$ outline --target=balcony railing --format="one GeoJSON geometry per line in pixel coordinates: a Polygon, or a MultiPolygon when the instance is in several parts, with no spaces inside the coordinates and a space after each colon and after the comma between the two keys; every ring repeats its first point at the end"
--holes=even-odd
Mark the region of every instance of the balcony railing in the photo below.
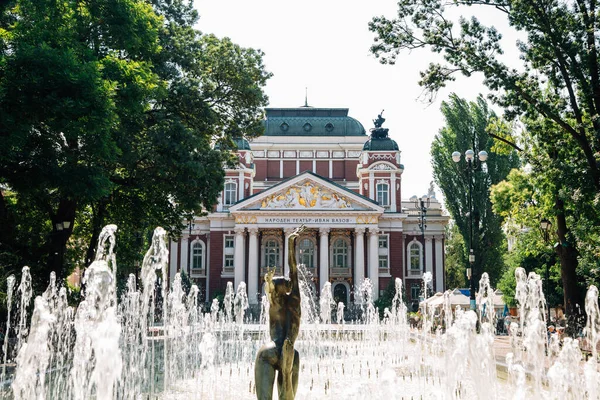
{"type": "Polygon", "coordinates": [[[206,270],[203,268],[192,268],[190,271],[191,276],[202,276],[206,275],[206,270]]]}
{"type": "Polygon", "coordinates": [[[420,276],[422,274],[422,270],[420,269],[409,269],[408,271],[408,275],[411,276],[420,276]]]}

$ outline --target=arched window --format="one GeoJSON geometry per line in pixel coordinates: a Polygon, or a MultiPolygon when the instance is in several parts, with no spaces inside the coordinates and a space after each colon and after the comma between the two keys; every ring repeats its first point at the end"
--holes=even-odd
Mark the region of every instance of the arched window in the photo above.
{"type": "Polygon", "coordinates": [[[315,243],[309,238],[304,238],[299,241],[298,245],[298,259],[300,264],[304,264],[308,268],[315,268],[315,243]]]}
{"type": "Polygon", "coordinates": [[[390,205],[389,198],[389,185],[386,183],[377,183],[376,188],[376,199],[378,203],[382,206],[386,207],[390,205]]]}
{"type": "Polygon", "coordinates": [[[422,255],[421,253],[422,247],[420,243],[416,241],[414,241],[409,244],[409,275],[420,275],[422,268],[422,255]]]}
{"type": "Polygon", "coordinates": [[[334,240],[333,244],[332,253],[333,260],[332,261],[332,268],[347,268],[350,266],[349,263],[348,254],[349,254],[347,241],[341,238],[339,238],[334,240]]]}
{"type": "Polygon", "coordinates": [[[237,201],[237,183],[232,181],[225,183],[223,202],[224,207],[228,207],[236,203],[237,201]]]}
{"type": "Polygon", "coordinates": [[[199,241],[195,241],[192,246],[192,264],[191,268],[194,270],[204,270],[204,246],[203,242],[199,241]]]}
{"type": "Polygon", "coordinates": [[[271,238],[265,240],[264,249],[264,267],[281,267],[280,258],[280,245],[278,240],[271,238]]]}

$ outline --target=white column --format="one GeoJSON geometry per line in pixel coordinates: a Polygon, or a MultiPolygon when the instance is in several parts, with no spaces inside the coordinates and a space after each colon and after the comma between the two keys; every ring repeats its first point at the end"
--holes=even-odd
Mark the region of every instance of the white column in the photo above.
{"type": "Polygon", "coordinates": [[[378,236],[379,236],[377,228],[369,228],[369,241],[368,264],[369,278],[371,279],[373,288],[373,298],[374,300],[378,299],[379,293],[379,284],[378,261],[378,236]]]}
{"type": "Polygon", "coordinates": [[[396,199],[396,190],[397,192],[396,185],[396,174],[397,173],[393,172],[391,177],[390,194],[391,198],[390,207],[390,211],[393,212],[397,212],[396,199]]]}
{"type": "Polygon", "coordinates": [[[250,304],[256,304],[258,301],[259,286],[258,285],[259,280],[258,277],[259,254],[258,247],[258,228],[254,227],[248,228],[249,236],[249,242],[248,279],[248,295],[250,304]]]}
{"type": "Polygon", "coordinates": [[[443,236],[435,236],[435,249],[436,257],[435,264],[436,292],[444,292],[444,281],[443,258],[443,236]]]}
{"type": "Polygon", "coordinates": [[[354,280],[354,284],[356,288],[361,284],[364,279],[364,238],[365,228],[355,228],[355,261],[354,280]]]}
{"type": "Polygon", "coordinates": [[[316,159],[313,159],[312,162],[312,172],[315,173],[316,173],[316,159]]]}
{"type": "MultiPolygon", "coordinates": [[[[284,174],[283,176],[283,158],[280,158],[280,178],[283,178],[284,174]]],[[[283,157],[283,152],[279,155],[282,157],[283,157]]]]}
{"type": "Polygon", "coordinates": [[[290,228],[285,228],[284,231],[284,246],[285,250],[284,255],[284,276],[289,277],[289,264],[288,260],[289,254],[290,251],[294,251],[294,249],[289,249],[289,245],[288,241],[289,237],[294,231],[296,229],[290,228]]]}
{"type": "Polygon", "coordinates": [[[189,240],[189,236],[184,236],[186,237],[182,237],[181,244],[181,252],[180,267],[178,270],[179,274],[183,271],[189,276],[188,266],[189,240]]]}
{"type": "Polygon", "coordinates": [[[238,179],[238,196],[237,200],[239,201],[243,199],[244,197],[244,173],[241,169],[239,172],[238,179]]]}
{"type": "Polygon", "coordinates": [[[432,242],[432,238],[430,237],[426,237],[425,240],[425,268],[424,272],[431,272],[433,275],[433,261],[432,242]]]}
{"type": "Polygon", "coordinates": [[[296,159],[296,174],[297,176],[300,172],[300,160],[298,159],[296,159]]]}
{"type": "Polygon", "coordinates": [[[374,196],[374,189],[375,191],[374,184],[374,176],[373,172],[369,172],[369,195],[368,197],[373,200],[376,200],[374,196]]]}
{"type": "Polygon", "coordinates": [[[333,175],[333,168],[332,161],[334,160],[330,159],[329,160],[329,179],[332,179],[333,175]]]}
{"type": "Polygon", "coordinates": [[[330,232],[329,228],[320,228],[319,232],[320,236],[319,253],[320,262],[319,263],[319,274],[320,288],[322,289],[325,284],[329,279],[329,232],[330,232]]]}
{"type": "Polygon", "coordinates": [[[245,228],[235,228],[235,238],[234,261],[234,289],[237,289],[238,285],[244,280],[245,273],[244,262],[244,253],[245,239],[244,234],[245,228]]]}

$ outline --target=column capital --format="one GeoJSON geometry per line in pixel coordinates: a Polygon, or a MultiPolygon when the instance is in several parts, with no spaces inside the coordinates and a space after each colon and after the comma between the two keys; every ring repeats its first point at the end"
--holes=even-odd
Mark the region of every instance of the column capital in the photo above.
{"type": "Polygon", "coordinates": [[[425,242],[427,243],[432,241],[433,239],[433,237],[431,236],[426,236],[425,238],[425,242]]]}
{"type": "Polygon", "coordinates": [[[319,228],[319,233],[321,236],[328,235],[330,231],[330,228],[319,228]]]}
{"type": "Polygon", "coordinates": [[[284,232],[286,236],[288,236],[292,234],[296,229],[294,228],[284,228],[284,232]]]}
{"type": "Polygon", "coordinates": [[[235,226],[234,231],[236,235],[241,235],[245,233],[245,228],[243,227],[236,227],[235,226]]]}
{"type": "Polygon", "coordinates": [[[362,236],[366,232],[366,228],[362,227],[358,227],[356,228],[355,229],[355,233],[356,235],[360,235],[362,236]]]}
{"type": "Polygon", "coordinates": [[[369,234],[372,236],[379,235],[379,229],[375,228],[369,228],[369,234]]]}
{"type": "Polygon", "coordinates": [[[258,227],[250,227],[246,229],[248,229],[248,233],[252,236],[254,236],[258,235],[259,229],[258,227]]]}

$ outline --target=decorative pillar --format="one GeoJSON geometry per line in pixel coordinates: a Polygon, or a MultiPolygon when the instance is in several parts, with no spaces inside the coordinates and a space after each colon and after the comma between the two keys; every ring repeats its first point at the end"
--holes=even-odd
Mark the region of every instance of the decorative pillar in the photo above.
{"type": "Polygon", "coordinates": [[[319,232],[320,236],[319,253],[320,262],[319,263],[319,276],[320,288],[322,289],[325,284],[329,279],[329,236],[330,228],[320,228],[319,232]]]}
{"type": "Polygon", "coordinates": [[[435,287],[436,292],[444,292],[444,281],[443,258],[443,236],[435,236],[435,269],[436,289],[435,287]]]}
{"type": "Polygon", "coordinates": [[[432,278],[433,276],[433,263],[432,242],[432,238],[430,237],[425,237],[425,265],[424,272],[428,271],[432,273],[432,278]]]}
{"type": "Polygon", "coordinates": [[[390,197],[390,212],[397,212],[396,195],[397,192],[396,187],[396,173],[392,172],[390,183],[390,189],[389,193],[390,197]]]}
{"type": "Polygon", "coordinates": [[[249,236],[249,242],[248,279],[248,296],[250,304],[257,304],[258,300],[259,287],[258,284],[259,266],[258,232],[258,228],[254,227],[248,228],[249,236]]]}
{"type": "Polygon", "coordinates": [[[285,228],[284,231],[284,249],[285,249],[283,257],[284,257],[284,275],[285,277],[289,277],[289,265],[288,258],[290,253],[288,252],[292,251],[292,252],[296,249],[289,249],[289,236],[296,230],[293,228],[285,228]]]}
{"type": "Polygon", "coordinates": [[[369,277],[372,281],[373,293],[373,298],[374,300],[378,299],[379,294],[379,290],[378,253],[378,239],[379,233],[377,228],[369,228],[369,251],[368,255],[369,265],[368,263],[369,277]]]}
{"type": "Polygon", "coordinates": [[[361,227],[362,228],[355,228],[355,257],[354,284],[356,288],[361,284],[364,279],[364,236],[366,229],[361,227]]]}
{"type": "Polygon", "coordinates": [[[243,170],[240,170],[238,176],[238,193],[237,200],[240,201],[244,199],[244,184],[245,186],[244,179],[244,174],[243,170]]]}
{"type": "Polygon", "coordinates": [[[245,228],[236,227],[234,230],[235,234],[234,264],[234,289],[236,289],[243,280],[244,282],[245,270],[244,266],[245,240],[244,234],[245,232],[245,228]]]}

